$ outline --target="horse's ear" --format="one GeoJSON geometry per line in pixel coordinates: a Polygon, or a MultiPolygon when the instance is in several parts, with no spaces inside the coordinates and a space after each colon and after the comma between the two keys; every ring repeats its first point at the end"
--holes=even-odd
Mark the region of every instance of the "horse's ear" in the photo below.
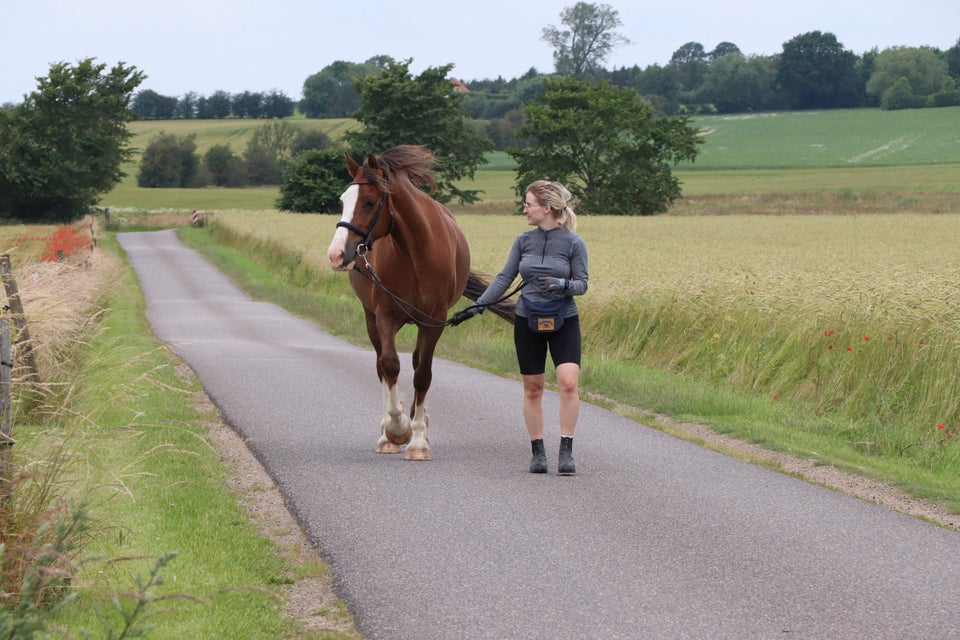
{"type": "Polygon", "coordinates": [[[360,167],[359,163],[354,160],[349,154],[348,152],[344,151],[344,154],[349,172],[351,176],[355,175],[357,171],[360,167]]]}
{"type": "Polygon", "coordinates": [[[366,166],[367,166],[375,171],[379,169],[377,160],[375,156],[371,153],[367,156],[366,166]]]}

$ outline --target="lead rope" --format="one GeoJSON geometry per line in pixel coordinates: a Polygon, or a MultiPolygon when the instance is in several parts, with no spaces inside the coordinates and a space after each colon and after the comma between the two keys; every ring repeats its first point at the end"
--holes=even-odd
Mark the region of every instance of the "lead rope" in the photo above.
{"type": "MultiPolygon", "coordinates": [[[[399,306],[413,323],[428,328],[441,328],[452,324],[452,318],[441,322],[433,317],[397,296],[387,289],[369,262],[366,256],[367,248],[361,244],[358,248],[358,256],[363,259],[366,272],[357,265],[353,268],[369,279],[399,306]],[[418,320],[412,313],[416,313],[430,321],[418,320]]],[[[471,305],[465,309],[484,308],[501,303],[514,295],[527,285],[527,281],[523,281],[512,291],[495,301],[488,303],[471,305]]]]}

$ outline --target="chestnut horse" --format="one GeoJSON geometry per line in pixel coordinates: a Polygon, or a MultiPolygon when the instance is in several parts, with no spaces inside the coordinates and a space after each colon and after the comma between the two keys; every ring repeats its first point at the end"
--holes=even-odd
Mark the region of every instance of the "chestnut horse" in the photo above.
{"type": "MultiPolygon", "coordinates": [[[[379,453],[398,453],[401,445],[407,444],[405,460],[429,460],[429,422],[424,403],[432,381],[433,352],[445,327],[447,311],[464,295],[474,301],[487,287],[485,279],[471,270],[468,242],[449,210],[420,187],[436,188],[433,168],[434,156],[420,146],[402,145],[383,152],[379,157],[369,154],[363,166],[345,153],[352,181],[341,197],[343,212],[327,254],[333,270],[350,270],[350,282],[364,309],[367,332],[377,356],[376,369],[382,387],[383,413],[380,436],[375,450],[379,453]],[[407,416],[397,386],[400,367],[395,336],[402,326],[413,322],[419,327],[412,359],[415,398],[407,416]]],[[[513,322],[513,303],[503,302],[490,306],[493,313],[513,322]]]]}

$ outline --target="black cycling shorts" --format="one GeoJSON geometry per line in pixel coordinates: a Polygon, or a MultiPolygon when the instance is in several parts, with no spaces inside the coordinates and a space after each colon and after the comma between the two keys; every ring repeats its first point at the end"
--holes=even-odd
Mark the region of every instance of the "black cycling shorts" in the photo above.
{"type": "Polygon", "coordinates": [[[517,316],[514,327],[514,338],[520,373],[524,375],[539,375],[545,373],[546,357],[548,347],[555,367],[565,363],[576,363],[579,367],[581,360],[581,334],[578,316],[566,317],[563,325],[558,331],[551,333],[538,333],[531,330],[525,317],[517,316]]]}

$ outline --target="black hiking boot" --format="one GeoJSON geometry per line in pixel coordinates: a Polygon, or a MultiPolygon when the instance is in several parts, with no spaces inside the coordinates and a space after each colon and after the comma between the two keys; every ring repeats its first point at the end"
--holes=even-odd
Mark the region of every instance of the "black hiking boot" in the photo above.
{"type": "Polygon", "coordinates": [[[547,473],[548,468],[543,438],[531,441],[532,451],[533,455],[531,460],[529,469],[531,473],[547,473]]]}
{"type": "Polygon", "coordinates": [[[576,466],[573,458],[572,451],[573,437],[561,437],[559,454],[558,471],[558,475],[574,475],[576,472],[576,466]]]}

